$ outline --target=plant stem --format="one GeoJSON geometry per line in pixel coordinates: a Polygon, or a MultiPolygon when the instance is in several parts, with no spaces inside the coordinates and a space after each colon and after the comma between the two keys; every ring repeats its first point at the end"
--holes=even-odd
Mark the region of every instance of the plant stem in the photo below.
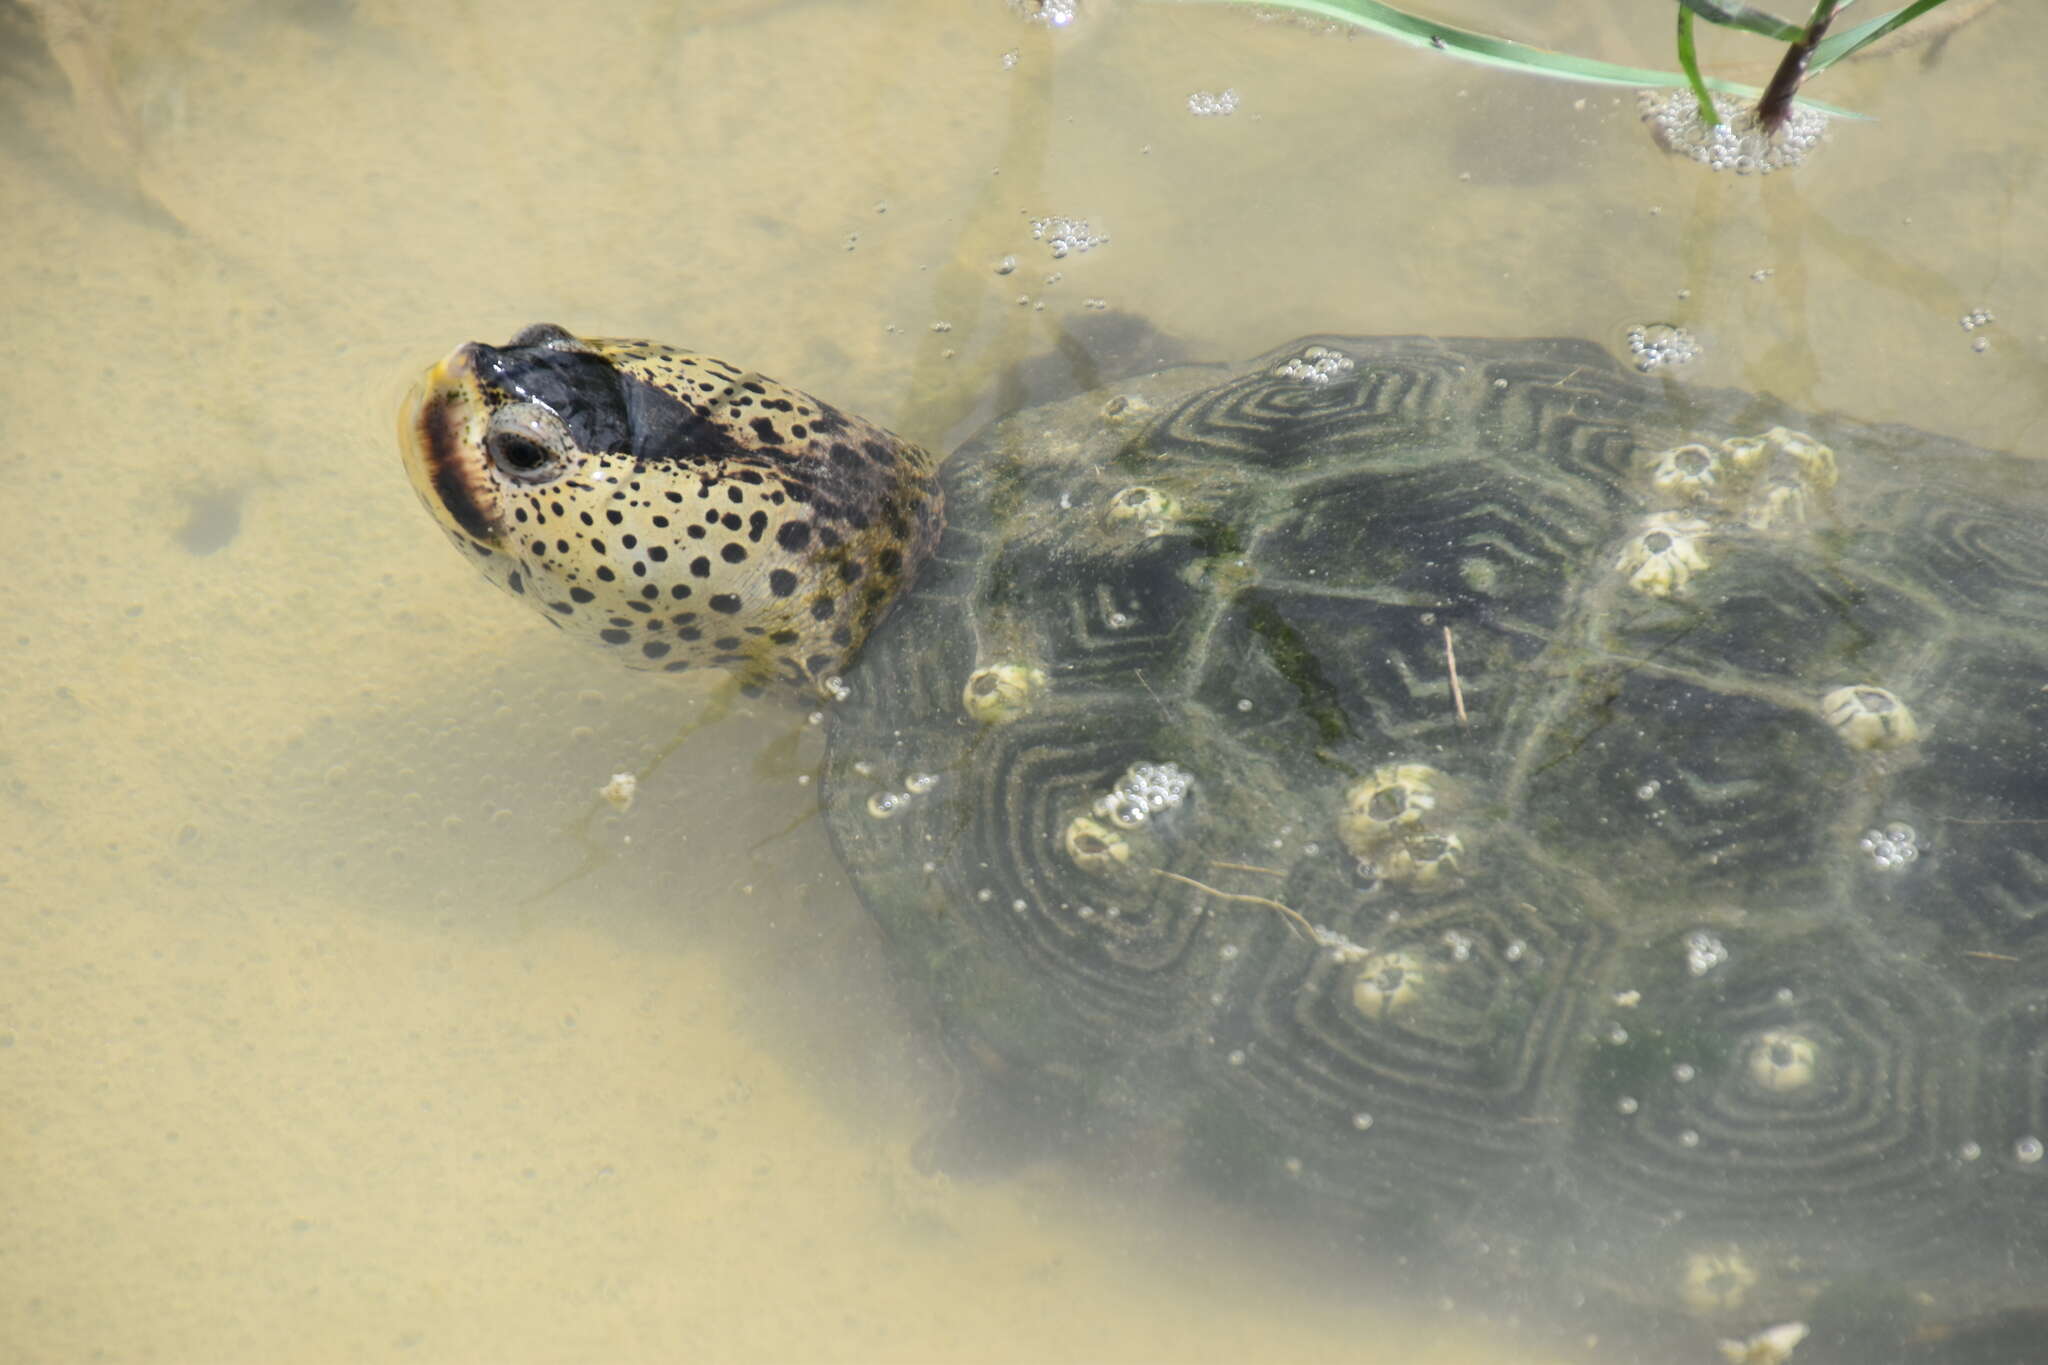
{"type": "Polygon", "coordinates": [[[1789,116],[1792,102],[1806,73],[1808,61],[1814,48],[1824,36],[1840,0],[1819,0],[1802,38],[1790,45],[1757,106],[1757,119],[1765,136],[1775,134],[1789,116]]]}
{"type": "Polygon", "coordinates": [[[1708,127],[1715,127],[1719,121],[1710,95],[1698,65],[1695,48],[1693,26],[1694,12],[1681,4],[1678,11],[1677,38],[1677,51],[1681,68],[1697,100],[1701,122],[1708,127]]]}

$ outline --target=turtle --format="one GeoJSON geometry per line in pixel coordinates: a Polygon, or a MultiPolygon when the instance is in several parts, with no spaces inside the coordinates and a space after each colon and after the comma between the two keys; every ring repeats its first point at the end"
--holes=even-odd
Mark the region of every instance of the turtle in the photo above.
{"type": "Polygon", "coordinates": [[[547,324],[443,360],[406,401],[399,436],[415,489],[465,557],[552,623],[643,669],[728,668],[744,686],[825,698],[830,721],[820,800],[834,846],[902,971],[951,1045],[992,1088],[1102,1133],[1143,1133],[1173,1169],[1409,1268],[1581,1326],[1610,1320],[1741,1359],[1965,1359],[1962,1330],[2048,1322],[2048,504],[2035,465],[1953,440],[1638,373],[1587,340],[1307,336],[1240,365],[1174,364],[1003,416],[941,463],[913,442],[739,366],[655,342],[588,339],[547,324]]]}

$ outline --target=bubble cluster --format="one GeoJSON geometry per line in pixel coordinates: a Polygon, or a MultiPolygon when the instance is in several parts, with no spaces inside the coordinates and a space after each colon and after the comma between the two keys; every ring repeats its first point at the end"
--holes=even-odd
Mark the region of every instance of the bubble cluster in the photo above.
{"type": "Polygon", "coordinates": [[[1857,841],[1859,848],[1871,857],[1874,866],[1881,870],[1897,870],[1917,860],[1922,851],[1917,833],[1911,825],[1901,822],[1893,822],[1881,828],[1874,827],[1864,831],[1857,841]]]}
{"type": "Polygon", "coordinates": [[[1703,976],[1726,961],[1729,955],[1728,950],[1720,938],[1707,930],[1696,930],[1688,933],[1683,940],[1688,971],[1693,977],[1703,976]]]}
{"type": "Polygon", "coordinates": [[[1276,367],[1273,372],[1276,376],[1314,385],[1324,385],[1353,371],[1356,364],[1351,357],[1338,350],[1318,345],[1308,347],[1298,357],[1293,357],[1276,367]]]}
{"type": "Polygon", "coordinates": [[[1732,170],[1738,174],[1765,173],[1801,164],[1824,137],[1828,117],[1812,109],[1794,105],[1782,126],[1772,133],[1762,129],[1753,103],[1720,93],[1711,97],[1719,122],[1710,126],[1701,120],[1698,101],[1689,88],[1646,90],[1638,94],[1638,110],[1657,144],[1668,152],[1687,157],[1715,171],[1732,170]]]}
{"type": "Polygon", "coordinates": [[[1064,28],[1073,24],[1080,14],[1081,0],[1009,0],[1009,7],[1015,15],[1027,22],[1040,24],[1050,28],[1064,28]]]}
{"type": "Polygon", "coordinates": [[[1049,216],[1031,221],[1032,239],[1046,242],[1054,258],[1059,259],[1074,253],[1082,253],[1108,242],[1108,234],[1096,234],[1087,221],[1061,216],[1049,216]]]}
{"type": "Polygon", "coordinates": [[[1192,786],[1192,777],[1176,764],[1140,762],[1130,766],[1106,795],[1096,801],[1095,812],[1123,828],[1135,828],[1145,823],[1151,816],[1181,806],[1192,786]]]}
{"type": "Polygon", "coordinates": [[[1989,325],[1995,321],[1994,315],[1987,309],[1977,308],[1959,318],[1959,325],[1963,331],[1970,332],[1989,325]]]}
{"type": "Polygon", "coordinates": [[[1683,328],[1673,324],[1650,323],[1631,326],[1626,334],[1627,345],[1635,367],[1644,374],[1660,368],[1688,364],[1701,354],[1701,346],[1697,339],[1683,328]]]}
{"type": "Polygon", "coordinates": [[[630,810],[636,798],[638,782],[637,776],[630,772],[619,772],[612,775],[600,792],[603,799],[615,809],[623,813],[630,810]]]}
{"type": "Polygon", "coordinates": [[[1234,88],[1227,88],[1219,92],[1196,91],[1190,94],[1187,101],[1189,111],[1196,116],[1228,116],[1236,111],[1240,99],[1234,88]]]}

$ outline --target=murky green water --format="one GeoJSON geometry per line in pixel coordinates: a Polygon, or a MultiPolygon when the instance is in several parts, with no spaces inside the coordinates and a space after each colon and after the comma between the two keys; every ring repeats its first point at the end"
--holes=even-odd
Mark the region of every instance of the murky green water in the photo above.
{"type": "MultiPolygon", "coordinates": [[[[1099,5],[1065,33],[1026,24],[1001,3],[403,4],[217,2],[103,9],[68,59],[125,103],[78,102],[23,9],[0,6],[0,296],[9,304],[0,439],[12,612],[0,749],[0,1086],[0,1354],[32,1360],[1305,1359],[1529,1361],[1513,1332],[1454,1305],[1380,1302],[1260,1226],[1035,1165],[988,1180],[922,1174],[912,1152],[951,1099],[948,1069],[905,1011],[811,810],[816,737],[770,704],[713,717],[707,686],[631,678],[545,634],[453,559],[397,470],[391,413],[414,372],[460,339],[502,339],[530,320],[693,344],[743,360],[940,446],[1007,396],[1002,375],[1105,306],[1143,316],[1200,355],[1237,359],[1305,330],[1580,335],[1616,343],[1632,322],[1683,322],[1707,343],[1688,376],[2034,454],[2048,403],[2041,95],[2031,67],[2048,15],[2011,3],[1940,48],[1837,71],[1822,94],[1882,120],[1843,127],[1810,167],[1761,181],[1712,176],[1650,150],[1627,95],[1520,80],[1217,6],[1099,5]],[[1055,261],[1029,223],[1048,214],[1085,218],[1107,243],[1055,261]],[[630,819],[586,818],[607,775],[651,772],[630,819]],[[1229,88],[1236,113],[1196,118],[1187,96],[1229,88]]],[[[1467,3],[1445,16],[1617,60],[1666,63],[1665,6],[1467,3]]]]}

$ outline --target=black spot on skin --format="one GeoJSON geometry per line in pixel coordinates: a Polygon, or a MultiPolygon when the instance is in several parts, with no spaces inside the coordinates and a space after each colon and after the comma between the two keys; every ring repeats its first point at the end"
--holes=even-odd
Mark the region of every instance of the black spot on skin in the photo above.
{"type": "Polygon", "coordinates": [[[814,619],[822,621],[831,619],[835,611],[835,603],[833,598],[821,596],[812,600],[811,613],[814,619]]]}
{"type": "Polygon", "coordinates": [[[551,610],[564,615],[570,615],[574,614],[574,608],[570,603],[562,602],[553,602],[548,604],[551,610]]]}
{"type": "Polygon", "coordinates": [[[623,644],[628,642],[631,637],[630,632],[626,630],[613,628],[600,631],[600,639],[609,644],[623,644]]]}
{"type": "Polygon", "coordinates": [[[545,542],[540,540],[536,540],[531,543],[531,551],[534,556],[544,558],[547,552],[547,547],[545,542]]]}
{"type": "Polygon", "coordinates": [[[781,645],[788,645],[796,643],[800,637],[795,630],[784,629],[773,632],[769,637],[772,642],[781,645]]]}
{"type": "MultiPolygon", "coordinates": [[[[644,614],[652,612],[653,608],[643,601],[635,600],[627,602],[628,609],[644,614]]],[[[649,624],[658,626],[658,622],[649,624]]]]}
{"type": "Polygon", "coordinates": [[[696,620],[696,613],[692,612],[677,613],[672,618],[673,624],[679,627],[688,625],[696,620]]]}
{"type": "Polygon", "coordinates": [[[811,528],[809,522],[799,521],[784,522],[776,531],[776,542],[785,550],[793,553],[803,550],[811,538],[811,528]]]}
{"type": "Polygon", "coordinates": [[[704,538],[706,534],[705,528],[699,525],[692,524],[686,528],[688,538],[700,540],[704,538]]]}
{"type": "Polygon", "coordinates": [[[594,526],[594,520],[589,512],[579,512],[579,519],[584,526],[594,526]]]}
{"type": "Polygon", "coordinates": [[[668,550],[665,546],[655,545],[648,548],[647,553],[649,560],[658,563],[665,562],[668,557],[668,550]]]}
{"type": "Polygon", "coordinates": [[[673,660],[663,666],[663,672],[675,673],[686,671],[692,666],[685,660],[673,660]]]}
{"type": "Polygon", "coordinates": [[[695,642],[701,639],[701,629],[686,626],[677,629],[677,638],[686,642],[695,642]]]}
{"type": "Polygon", "coordinates": [[[565,540],[557,540],[556,547],[558,553],[565,555],[569,553],[569,543],[565,540]]]}
{"type": "Polygon", "coordinates": [[[657,585],[649,584],[643,587],[641,597],[651,601],[659,598],[660,594],[660,590],[657,585]]]}
{"type": "Polygon", "coordinates": [[[804,668],[810,675],[817,676],[823,674],[830,670],[836,661],[835,656],[824,654],[815,654],[808,657],[804,662],[804,668]]]}
{"type": "Polygon", "coordinates": [[[877,556],[877,566],[884,574],[893,576],[900,572],[902,564],[902,558],[900,552],[894,548],[884,548],[877,556]]]}
{"type": "Polygon", "coordinates": [[[761,442],[766,445],[779,445],[781,439],[772,419],[763,416],[752,419],[749,425],[761,442]]]}
{"type": "Polygon", "coordinates": [[[641,649],[642,655],[651,660],[661,658],[670,652],[671,647],[668,643],[661,641],[649,641],[642,644],[641,649]]]}
{"type": "Polygon", "coordinates": [[[506,585],[509,590],[518,595],[525,595],[525,588],[522,577],[517,571],[513,571],[507,576],[506,585]]]}
{"type": "Polygon", "coordinates": [[[671,586],[670,591],[671,596],[678,600],[687,599],[691,594],[691,589],[685,584],[678,583],[671,586]]]}
{"type": "Polygon", "coordinates": [[[670,525],[670,520],[666,516],[660,515],[652,515],[651,522],[657,529],[667,529],[670,525]]]}
{"type": "Polygon", "coordinates": [[[740,637],[728,636],[713,641],[714,648],[724,651],[735,651],[739,649],[742,643],[740,637]]]}
{"type": "Polygon", "coordinates": [[[785,492],[790,500],[799,504],[807,504],[812,500],[813,490],[806,484],[791,478],[785,478],[783,487],[785,492]]]}
{"type": "Polygon", "coordinates": [[[759,472],[748,469],[743,469],[736,472],[734,477],[746,484],[758,486],[764,482],[763,477],[759,472]]]}
{"type": "Polygon", "coordinates": [[[623,519],[623,514],[617,509],[608,509],[606,513],[607,520],[614,525],[618,525],[622,523],[623,519]]]}
{"type": "Polygon", "coordinates": [[[742,523],[740,517],[734,513],[727,513],[720,519],[725,530],[736,532],[741,529],[742,523]]]}
{"type": "Polygon", "coordinates": [[[624,548],[630,550],[636,548],[638,543],[637,537],[631,534],[627,534],[622,537],[621,542],[624,548]]]}
{"type": "Polygon", "coordinates": [[[723,614],[735,614],[740,610],[742,605],[740,597],[734,594],[717,594],[710,597],[708,604],[713,611],[723,614]]]}
{"type": "Polygon", "coordinates": [[[632,570],[636,577],[645,577],[647,571],[646,564],[641,561],[635,561],[632,565],[632,570]]]}
{"type": "Polygon", "coordinates": [[[607,553],[607,549],[605,543],[599,540],[593,538],[590,542],[591,549],[595,552],[601,554],[607,553]]]}
{"type": "Polygon", "coordinates": [[[851,584],[859,579],[863,571],[862,566],[857,562],[850,559],[841,562],[839,566],[840,575],[845,582],[851,584]]]}
{"type": "Polygon", "coordinates": [[[616,582],[616,574],[607,566],[599,565],[594,574],[600,581],[609,582],[616,582]]]}
{"type": "Polygon", "coordinates": [[[792,431],[792,436],[794,440],[799,441],[807,440],[809,433],[808,428],[802,423],[793,424],[792,431]]]}
{"type": "Polygon", "coordinates": [[[728,488],[728,495],[729,501],[735,504],[743,503],[745,499],[744,490],[737,486],[728,488]]]}
{"type": "Polygon", "coordinates": [[[569,596],[577,603],[588,603],[594,600],[594,595],[590,590],[580,587],[571,587],[569,596]]]}
{"type": "Polygon", "coordinates": [[[851,641],[851,630],[844,625],[832,631],[832,642],[842,647],[850,645],[851,641]]]}
{"type": "Polygon", "coordinates": [[[751,542],[758,543],[765,532],[769,518],[765,511],[755,510],[748,519],[749,537],[751,542]]]}
{"type": "Polygon", "coordinates": [[[778,597],[787,597],[793,595],[798,585],[796,575],[788,570],[779,568],[772,571],[769,578],[771,592],[778,597]]]}
{"type": "Polygon", "coordinates": [[[670,490],[665,492],[664,496],[672,503],[679,504],[684,500],[681,492],[670,490]]]}
{"type": "Polygon", "coordinates": [[[700,578],[709,578],[711,570],[711,565],[708,557],[699,556],[691,562],[690,571],[693,576],[700,578]]]}
{"type": "Polygon", "coordinates": [[[840,537],[836,530],[829,526],[820,525],[815,528],[817,537],[821,545],[829,549],[837,546],[840,542],[840,537]]]}
{"type": "Polygon", "coordinates": [[[728,563],[737,564],[743,562],[747,557],[747,552],[744,547],[736,543],[728,543],[721,548],[721,557],[728,563]]]}

